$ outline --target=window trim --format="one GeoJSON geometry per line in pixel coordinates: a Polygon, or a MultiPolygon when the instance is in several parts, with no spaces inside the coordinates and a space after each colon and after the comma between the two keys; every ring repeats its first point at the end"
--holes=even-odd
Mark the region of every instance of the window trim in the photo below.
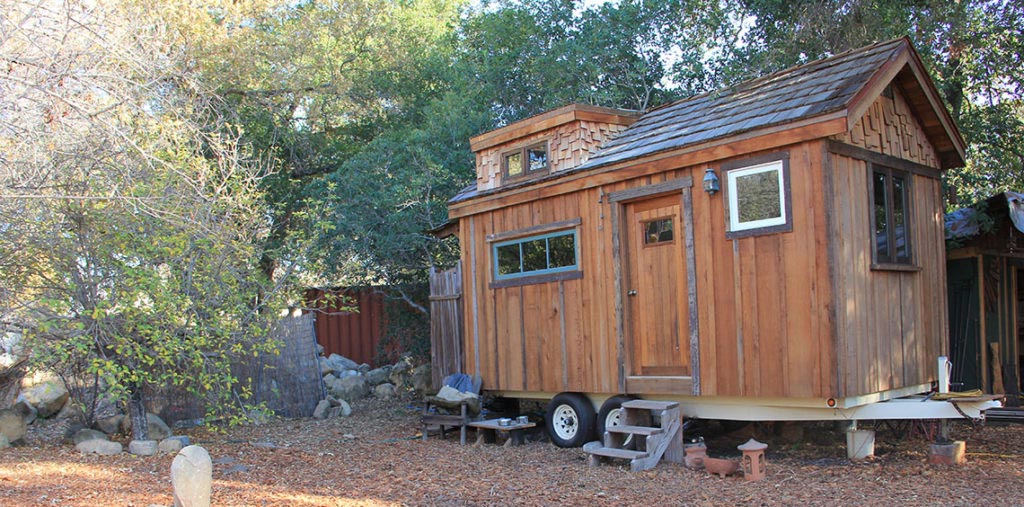
{"type": "MultiPolygon", "coordinates": [[[[508,237],[499,241],[493,241],[490,245],[492,282],[491,288],[514,286],[552,281],[576,279],[582,277],[582,272],[579,268],[581,259],[578,227],[571,227],[531,234],[520,235],[513,232],[507,233],[508,237]],[[507,274],[499,274],[499,258],[498,249],[505,246],[516,244],[520,245],[540,239],[547,239],[569,235],[573,238],[574,260],[573,265],[507,274]]],[[[522,269],[522,254],[520,249],[520,269],[522,269]]],[[[546,251],[550,264],[550,247],[546,251]]]]}
{"type": "Polygon", "coordinates": [[[723,204],[725,209],[726,235],[727,239],[737,239],[754,236],[786,232],[792,232],[792,203],[790,185],[790,175],[789,152],[785,151],[723,163],[721,169],[725,183],[723,204]],[[753,172],[758,169],[764,169],[779,164],[779,173],[780,183],[779,196],[782,201],[781,205],[782,217],[751,222],[752,226],[734,228],[733,218],[736,213],[734,206],[739,207],[734,184],[736,177],[753,172]]]}
{"type": "Polygon", "coordinates": [[[501,152],[500,159],[502,178],[503,183],[508,182],[528,179],[549,173],[551,168],[551,159],[548,139],[522,146],[512,150],[501,152]],[[528,166],[528,151],[542,147],[546,155],[546,163],[544,168],[531,171],[528,166]],[[518,175],[510,175],[508,171],[508,157],[516,154],[518,153],[523,164],[523,172],[518,175]]]}
{"type": "MultiPolygon", "coordinates": [[[[906,271],[919,271],[915,247],[914,234],[916,226],[914,222],[913,175],[910,171],[900,170],[882,164],[866,161],[867,171],[869,207],[869,218],[868,222],[871,245],[871,270],[906,271]],[[905,238],[907,249],[907,258],[901,261],[893,251],[887,258],[879,258],[877,236],[875,232],[875,197],[874,186],[876,174],[885,175],[886,216],[886,224],[893,224],[893,185],[894,177],[901,177],[905,184],[904,216],[906,233],[905,238]]],[[[890,226],[887,231],[887,243],[895,247],[895,228],[890,226]]]]}

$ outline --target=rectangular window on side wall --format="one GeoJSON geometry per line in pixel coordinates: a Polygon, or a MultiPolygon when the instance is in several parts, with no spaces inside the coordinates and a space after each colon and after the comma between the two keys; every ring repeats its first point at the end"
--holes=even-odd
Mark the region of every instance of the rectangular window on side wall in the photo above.
{"type": "Polygon", "coordinates": [[[788,153],[781,153],[723,164],[726,182],[725,201],[728,223],[727,238],[732,239],[758,235],[792,231],[792,225],[789,184],[789,166],[788,153]]]}
{"type": "Polygon", "coordinates": [[[549,161],[547,141],[506,152],[502,156],[502,168],[505,181],[527,178],[546,174],[549,170],[549,161]]]}
{"type": "Polygon", "coordinates": [[[580,276],[579,269],[578,236],[576,229],[569,229],[499,241],[492,243],[492,258],[494,262],[494,286],[509,286],[577,278],[580,276]]]}
{"type": "Polygon", "coordinates": [[[908,173],[877,165],[871,165],[870,180],[873,268],[878,269],[913,267],[912,232],[910,188],[910,177],[908,173]]]}

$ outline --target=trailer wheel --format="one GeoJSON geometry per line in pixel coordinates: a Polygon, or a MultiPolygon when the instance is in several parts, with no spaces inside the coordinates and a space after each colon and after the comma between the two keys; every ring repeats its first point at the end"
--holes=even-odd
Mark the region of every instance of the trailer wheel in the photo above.
{"type": "Polygon", "coordinates": [[[579,394],[573,393],[560,393],[553,398],[547,407],[545,415],[546,429],[551,440],[557,447],[578,447],[592,440],[595,416],[593,406],[587,398],[579,394]]]}
{"type": "MultiPolygon", "coordinates": [[[[603,439],[606,428],[624,424],[622,420],[623,412],[621,408],[622,403],[634,399],[634,397],[625,395],[618,395],[607,399],[602,405],[597,415],[596,431],[598,439],[603,439]]],[[[632,435],[630,435],[625,443],[627,449],[632,438],[632,435]]]]}

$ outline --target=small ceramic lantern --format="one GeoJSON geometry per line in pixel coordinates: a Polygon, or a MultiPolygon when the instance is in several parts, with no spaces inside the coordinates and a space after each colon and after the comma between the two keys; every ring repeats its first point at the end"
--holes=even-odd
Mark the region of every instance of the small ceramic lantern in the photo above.
{"type": "Polygon", "coordinates": [[[742,468],[745,479],[749,481],[756,481],[765,478],[766,474],[766,463],[764,453],[768,445],[752,439],[737,447],[743,453],[742,460],[742,468]]]}

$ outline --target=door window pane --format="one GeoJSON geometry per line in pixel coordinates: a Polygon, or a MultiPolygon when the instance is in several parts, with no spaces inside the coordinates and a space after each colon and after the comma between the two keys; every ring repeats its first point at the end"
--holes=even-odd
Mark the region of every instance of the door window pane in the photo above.
{"type": "Polygon", "coordinates": [[[651,245],[649,244],[666,243],[670,242],[674,240],[673,221],[671,218],[667,218],[643,223],[644,235],[644,244],[651,245]]]}

